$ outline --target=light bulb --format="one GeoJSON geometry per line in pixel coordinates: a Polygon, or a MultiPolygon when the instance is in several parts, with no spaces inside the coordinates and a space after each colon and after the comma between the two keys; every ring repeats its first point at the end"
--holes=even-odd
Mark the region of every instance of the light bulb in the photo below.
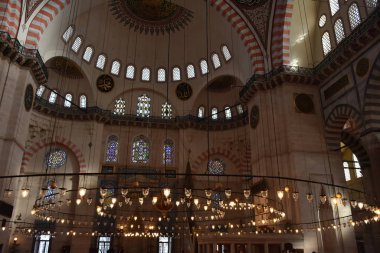
{"type": "Polygon", "coordinates": [[[84,197],[86,193],[87,189],[83,187],[82,186],[79,190],[79,195],[80,197],[84,197]]]}
{"type": "Polygon", "coordinates": [[[115,197],[111,198],[112,205],[113,204],[115,204],[117,202],[117,198],[115,197]]]}
{"type": "Polygon", "coordinates": [[[284,191],[288,193],[290,191],[290,187],[289,186],[285,186],[284,191]]]}
{"type": "Polygon", "coordinates": [[[36,213],[36,209],[34,207],[31,211],[31,215],[35,215],[36,213]]]}
{"type": "Polygon", "coordinates": [[[152,204],[155,205],[157,203],[158,199],[157,195],[156,197],[155,195],[152,199],[152,204]]]}
{"type": "Polygon", "coordinates": [[[273,213],[274,212],[274,208],[272,207],[269,208],[270,213],[273,213]]]}
{"type": "Polygon", "coordinates": [[[143,205],[144,199],[145,198],[140,197],[139,200],[140,205],[143,205]]]}
{"type": "Polygon", "coordinates": [[[23,198],[24,198],[28,197],[30,190],[28,188],[24,188],[21,190],[21,194],[23,198]]]}
{"type": "Polygon", "coordinates": [[[357,203],[357,205],[359,209],[363,209],[364,205],[364,203],[360,201],[357,203]]]}
{"type": "Polygon", "coordinates": [[[335,205],[339,204],[338,203],[338,197],[337,199],[334,195],[332,198],[331,196],[331,203],[335,205]]]}
{"type": "Polygon", "coordinates": [[[166,198],[168,198],[169,197],[171,192],[170,188],[167,187],[163,189],[163,193],[166,198]]]}
{"type": "Polygon", "coordinates": [[[265,198],[269,197],[268,196],[268,190],[263,190],[260,192],[262,197],[265,198]]]}
{"type": "Polygon", "coordinates": [[[109,205],[112,210],[114,206],[114,203],[112,203],[109,205]]]}
{"type": "Polygon", "coordinates": [[[282,200],[284,196],[284,191],[282,190],[277,190],[277,195],[280,200],[282,200]]]}
{"type": "Polygon", "coordinates": [[[190,198],[192,193],[192,190],[187,188],[184,189],[185,193],[185,196],[188,198],[190,198]]]}
{"type": "Polygon", "coordinates": [[[245,189],[243,193],[245,198],[248,199],[251,193],[252,192],[248,189],[245,189]]]}
{"type": "Polygon", "coordinates": [[[97,206],[96,210],[98,214],[99,213],[102,211],[102,207],[101,206],[97,206]]]}
{"type": "Polygon", "coordinates": [[[312,193],[308,193],[307,192],[306,197],[309,203],[311,203],[313,199],[313,194],[312,193]]]}
{"type": "Polygon", "coordinates": [[[143,196],[146,197],[149,195],[150,189],[148,188],[144,188],[142,191],[143,196]]]}
{"type": "Polygon", "coordinates": [[[206,205],[204,205],[204,210],[207,211],[208,210],[208,206],[206,205]]]}
{"type": "Polygon", "coordinates": [[[177,200],[176,203],[177,208],[180,204],[180,201],[177,200]]]}
{"type": "Polygon", "coordinates": [[[199,199],[197,198],[194,199],[194,204],[197,206],[199,203],[199,199]]]}
{"type": "Polygon", "coordinates": [[[232,190],[230,188],[226,188],[228,189],[225,189],[225,194],[227,198],[230,198],[232,193],[232,190]]]}
{"type": "Polygon", "coordinates": [[[76,204],[79,205],[81,204],[81,198],[77,198],[76,200],[76,204]]]}
{"type": "Polygon", "coordinates": [[[206,189],[205,192],[206,197],[209,198],[210,198],[212,194],[212,190],[210,189],[206,189]]]}

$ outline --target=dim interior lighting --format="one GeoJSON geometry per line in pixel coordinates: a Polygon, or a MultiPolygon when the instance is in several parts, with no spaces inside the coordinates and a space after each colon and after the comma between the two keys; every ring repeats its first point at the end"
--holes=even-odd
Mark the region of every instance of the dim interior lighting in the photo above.
{"type": "Polygon", "coordinates": [[[168,198],[170,196],[171,192],[170,188],[166,187],[164,188],[163,189],[163,193],[166,198],[168,198]]]}
{"type": "Polygon", "coordinates": [[[27,188],[23,188],[21,191],[21,196],[24,198],[28,197],[30,190],[27,188]]]}
{"type": "Polygon", "coordinates": [[[84,197],[86,193],[87,189],[83,187],[82,186],[79,190],[79,195],[80,197],[84,197]]]}
{"type": "Polygon", "coordinates": [[[284,196],[284,191],[282,190],[277,190],[277,195],[280,200],[282,200],[284,196]]]}

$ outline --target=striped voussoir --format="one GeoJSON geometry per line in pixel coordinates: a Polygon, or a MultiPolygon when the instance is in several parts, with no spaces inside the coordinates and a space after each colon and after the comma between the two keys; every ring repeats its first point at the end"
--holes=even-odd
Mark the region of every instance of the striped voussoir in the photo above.
{"type": "Polygon", "coordinates": [[[86,164],[83,154],[78,147],[78,146],[65,138],[56,136],[53,140],[49,138],[42,139],[32,144],[25,150],[22,161],[21,167],[21,171],[25,171],[25,170],[28,166],[30,161],[35,154],[40,150],[44,148],[48,147],[52,145],[59,145],[63,146],[72,152],[76,158],[79,165],[80,172],[85,172],[87,167],[86,164]]]}
{"type": "Polygon", "coordinates": [[[236,30],[240,36],[247,50],[252,63],[254,72],[258,74],[263,74],[265,70],[263,53],[254,34],[251,30],[249,26],[245,21],[234,8],[237,8],[225,0],[211,0],[210,2],[212,6],[215,6],[216,10],[220,12],[232,25],[236,30]]]}
{"type": "Polygon", "coordinates": [[[354,136],[358,137],[360,133],[358,132],[362,129],[363,123],[362,118],[358,110],[350,105],[345,104],[341,104],[336,106],[327,118],[325,125],[325,136],[327,144],[329,150],[334,150],[336,151],[340,149],[340,144],[342,137],[343,128],[348,119],[352,120],[354,129],[350,130],[350,133],[354,136]]]}
{"type": "Polygon", "coordinates": [[[293,0],[278,0],[275,9],[272,28],[271,47],[271,55],[272,65],[274,69],[282,65],[290,65],[290,35],[291,23],[293,7],[293,0]]]}
{"type": "Polygon", "coordinates": [[[365,130],[369,132],[380,132],[380,55],[379,55],[373,66],[372,72],[368,80],[365,96],[364,105],[364,111],[363,111],[365,123],[365,130]]]}
{"type": "Polygon", "coordinates": [[[355,137],[351,134],[349,132],[343,131],[341,135],[341,140],[345,145],[346,146],[350,148],[352,152],[356,155],[360,164],[361,168],[369,168],[370,166],[370,161],[367,153],[363,146],[361,144],[359,139],[355,137]]]}
{"type": "Polygon", "coordinates": [[[12,38],[16,38],[18,29],[19,27],[22,9],[22,0],[0,0],[0,30],[3,31],[7,32],[12,38]]]}
{"type": "Polygon", "coordinates": [[[51,0],[46,3],[38,13],[33,19],[29,27],[25,44],[26,47],[36,49],[41,38],[44,32],[52,21],[54,17],[58,15],[59,11],[63,10],[66,5],[70,4],[70,0],[51,0]]]}

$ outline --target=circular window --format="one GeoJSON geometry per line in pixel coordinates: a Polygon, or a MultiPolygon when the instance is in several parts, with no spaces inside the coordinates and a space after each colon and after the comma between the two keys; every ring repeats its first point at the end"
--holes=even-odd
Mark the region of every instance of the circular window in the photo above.
{"type": "Polygon", "coordinates": [[[46,159],[46,165],[50,168],[56,169],[61,167],[66,164],[67,155],[65,151],[61,149],[54,149],[56,150],[52,150],[46,154],[45,161],[46,159]]]}
{"type": "Polygon", "coordinates": [[[327,18],[325,14],[324,14],[320,17],[319,22],[319,27],[321,27],[322,28],[326,23],[327,18]]]}
{"type": "Polygon", "coordinates": [[[218,159],[212,159],[214,160],[210,160],[208,164],[208,174],[216,175],[220,175],[224,174],[225,168],[225,164],[222,160],[218,159]]]}

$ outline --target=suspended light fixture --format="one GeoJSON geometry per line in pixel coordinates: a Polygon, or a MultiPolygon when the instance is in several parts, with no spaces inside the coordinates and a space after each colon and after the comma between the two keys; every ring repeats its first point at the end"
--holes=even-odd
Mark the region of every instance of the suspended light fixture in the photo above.
{"type": "Polygon", "coordinates": [[[357,208],[356,207],[358,203],[356,200],[351,200],[350,203],[353,208],[357,208]]]}
{"type": "Polygon", "coordinates": [[[360,210],[363,209],[364,205],[365,204],[361,201],[360,200],[357,204],[357,205],[360,210]]]}
{"type": "Polygon", "coordinates": [[[6,198],[10,198],[12,195],[13,194],[13,190],[9,189],[5,189],[4,193],[4,197],[6,198]]]}
{"type": "Polygon", "coordinates": [[[88,198],[87,199],[87,204],[90,205],[91,205],[92,201],[92,198],[90,197],[88,198]]]}
{"type": "Polygon", "coordinates": [[[27,188],[23,188],[21,191],[21,195],[23,198],[27,198],[30,192],[31,191],[27,188]]]}
{"type": "Polygon", "coordinates": [[[309,192],[309,193],[306,194],[306,197],[309,203],[311,203],[313,199],[313,194],[309,192]]]}
{"type": "Polygon", "coordinates": [[[128,188],[124,188],[124,186],[121,190],[121,193],[124,198],[128,193],[129,192],[128,188]]]}
{"type": "Polygon", "coordinates": [[[169,197],[171,193],[171,189],[167,187],[166,187],[164,188],[163,189],[163,193],[166,198],[168,198],[169,197]]]}
{"type": "Polygon", "coordinates": [[[59,194],[62,196],[66,195],[67,191],[68,190],[64,187],[60,187],[62,188],[59,188],[59,194]]]}
{"type": "Polygon", "coordinates": [[[112,197],[111,200],[112,204],[115,204],[117,202],[117,198],[116,197],[112,197]]]}
{"type": "Polygon", "coordinates": [[[187,188],[184,189],[185,193],[185,196],[188,198],[190,198],[192,194],[192,190],[187,188]]]}
{"type": "Polygon", "coordinates": [[[156,197],[155,195],[152,199],[152,204],[155,205],[157,203],[158,199],[157,195],[156,197]]]}
{"type": "Polygon", "coordinates": [[[225,189],[225,196],[228,198],[230,198],[232,194],[232,190],[230,188],[226,188],[228,189],[225,189]]]}
{"type": "Polygon", "coordinates": [[[100,187],[99,192],[102,198],[104,198],[107,193],[107,189],[102,187],[100,187]]]}
{"type": "Polygon", "coordinates": [[[266,189],[267,190],[262,190],[260,193],[263,198],[267,198],[268,196],[268,190],[266,189]]]}
{"type": "Polygon", "coordinates": [[[323,194],[320,195],[320,202],[323,204],[325,204],[327,200],[327,198],[326,194],[321,193],[323,194]]]}
{"type": "Polygon", "coordinates": [[[299,197],[299,193],[300,192],[296,191],[292,193],[292,196],[295,201],[298,201],[299,197]]]}
{"type": "Polygon", "coordinates": [[[251,191],[249,189],[245,189],[243,193],[245,198],[248,199],[250,197],[251,191]]]}
{"type": "Polygon", "coordinates": [[[277,196],[281,201],[283,199],[284,195],[284,191],[282,190],[277,190],[277,196]]]}
{"type": "Polygon", "coordinates": [[[76,204],[79,205],[81,204],[81,198],[77,198],[76,200],[76,204]]]}
{"type": "Polygon", "coordinates": [[[206,189],[205,192],[206,197],[209,198],[210,198],[212,194],[212,190],[210,189],[206,189]]]}
{"type": "Polygon", "coordinates": [[[143,205],[144,202],[144,198],[142,197],[140,197],[139,200],[140,205],[143,205]]]}
{"type": "Polygon", "coordinates": [[[83,187],[82,186],[79,190],[79,195],[80,197],[84,197],[86,193],[87,189],[83,187]]]}
{"type": "Polygon", "coordinates": [[[149,188],[145,188],[142,190],[142,194],[145,198],[149,195],[150,189],[149,188]]]}

